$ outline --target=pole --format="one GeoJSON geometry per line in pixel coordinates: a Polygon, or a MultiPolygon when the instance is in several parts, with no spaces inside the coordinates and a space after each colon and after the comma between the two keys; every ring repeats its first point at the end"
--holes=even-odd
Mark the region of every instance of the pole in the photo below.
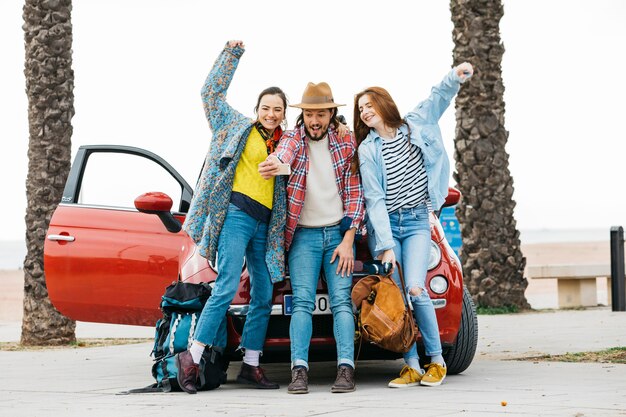
{"type": "Polygon", "coordinates": [[[626,311],[626,299],[625,276],[624,245],[624,231],[622,226],[613,226],[610,231],[611,251],[611,271],[612,311],[626,311]]]}

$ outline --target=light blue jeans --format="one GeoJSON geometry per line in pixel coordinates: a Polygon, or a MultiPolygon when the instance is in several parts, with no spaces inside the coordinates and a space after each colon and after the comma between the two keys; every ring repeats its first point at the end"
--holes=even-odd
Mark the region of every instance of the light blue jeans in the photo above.
{"type": "Polygon", "coordinates": [[[271,311],[273,286],[265,261],[267,230],[267,224],[253,218],[232,204],[230,204],[218,242],[218,256],[217,263],[218,273],[212,293],[203,310],[197,325],[194,338],[203,344],[226,347],[226,313],[234,298],[239,285],[244,257],[247,259],[247,266],[250,277],[250,304],[245,323],[240,348],[262,351],[271,311]]]}
{"type": "MultiPolygon", "coordinates": [[[[414,208],[404,209],[398,209],[389,215],[392,233],[395,245],[393,249],[396,259],[402,267],[406,286],[405,292],[412,305],[415,319],[423,339],[426,355],[431,356],[438,355],[442,353],[438,324],[433,305],[428,292],[425,287],[431,243],[431,236],[428,210],[425,204],[414,208]],[[424,289],[419,296],[409,296],[409,289],[416,287],[424,289]]],[[[405,361],[411,358],[418,358],[416,346],[414,343],[410,350],[404,354],[405,361]]],[[[375,242],[374,236],[369,236],[368,243],[371,252],[376,258],[380,253],[374,252],[375,242]]],[[[399,275],[396,268],[393,277],[400,288],[401,286],[399,275]]]]}
{"type": "Polygon", "coordinates": [[[316,289],[322,267],[328,288],[330,305],[333,317],[333,324],[334,335],[337,346],[337,357],[338,365],[345,364],[354,367],[354,334],[355,328],[351,297],[352,274],[343,277],[336,273],[338,258],[331,265],[330,260],[334,251],[343,239],[340,232],[339,225],[327,227],[313,228],[297,228],[288,254],[291,285],[293,294],[293,311],[290,324],[291,356],[292,366],[305,366],[308,370],[308,359],[309,347],[312,334],[312,315],[315,305],[316,289]]]}

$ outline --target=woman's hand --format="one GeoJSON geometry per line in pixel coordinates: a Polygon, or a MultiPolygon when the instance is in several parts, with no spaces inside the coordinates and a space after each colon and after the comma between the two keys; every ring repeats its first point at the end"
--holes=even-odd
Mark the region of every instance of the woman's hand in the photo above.
{"type": "Polygon", "coordinates": [[[267,180],[279,174],[279,167],[280,161],[277,157],[273,155],[269,155],[266,160],[258,165],[258,171],[262,178],[267,180]]]}
{"type": "Polygon", "coordinates": [[[389,272],[390,274],[394,271],[396,263],[396,258],[393,249],[389,249],[387,250],[386,250],[378,257],[384,265],[386,263],[391,263],[391,268],[389,272]]]}
{"type": "Polygon", "coordinates": [[[340,122],[339,121],[339,125],[337,127],[338,138],[343,138],[345,135],[349,133],[349,129],[348,126],[340,122]]]}
{"type": "Polygon", "coordinates": [[[466,62],[464,62],[456,67],[455,70],[456,74],[458,75],[461,80],[461,82],[465,82],[467,80],[473,75],[474,71],[473,67],[470,63],[466,62]]]}
{"type": "Polygon", "coordinates": [[[227,42],[228,47],[233,48],[237,47],[237,46],[243,49],[245,49],[245,46],[242,40],[231,40],[227,42]]]}

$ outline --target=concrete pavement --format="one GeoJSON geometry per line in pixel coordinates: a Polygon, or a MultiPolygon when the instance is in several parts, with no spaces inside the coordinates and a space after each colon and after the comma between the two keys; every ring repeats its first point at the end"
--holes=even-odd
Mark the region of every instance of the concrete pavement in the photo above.
{"type": "MultiPolygon", "coordinates": [[[[350,394],[330,394],[329,389],[334,379],[334,363],[312,363],[310,374],[310,395],[291,396],[286,393],[289,377],[289,364],[269,364],[265,366],[269,376],[281,384],[281,390],[265,391],[243,388],[231,382],[216,390],[192,396],[183,393],[115,395],[121,391],[151,384],[150,343],[94,348],[9,352],[0,352],[0,367],[3,381],[0,393],[0,416],[159,416],[163,415],[284,416],[390,416],[411,415],[434,416],[626,416],[626,365],[518,361],[509,359],[538,355],[602,349],[617,346],[626,346],[626,313],[614,313],[606,308],[570,311],[553,311],[512,315],[479,316],[479,348],[473,364],[463,374],[448,377],[442,386],[389,389],[385,383],[401,369],[402,361],[378,361],[357,363],[357,391],[350,394]]],[[[151,337],[152,329],[148,328],[78,323],[77,337],[151,337]]],[[[0,340],[16,340],[19,336],[19,323],[0,323],[0,340]]],[[[232,363],[228,381],[234,381],[240,363],[232,363]]]]}

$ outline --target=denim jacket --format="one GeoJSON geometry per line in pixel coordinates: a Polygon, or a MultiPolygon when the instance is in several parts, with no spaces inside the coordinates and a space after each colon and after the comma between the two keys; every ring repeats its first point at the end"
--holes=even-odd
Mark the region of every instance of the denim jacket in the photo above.
{"type": "MultiPolygon", "coordinates": [[[[443,204],[448,192],[450,166],[438,122],[444,112],[459,89],[461,79],[453,69],[444,78],[442,82],[432,88],[430,96],[419,104],[404,117],[410,128],[410,139],[411,143],[419,146],[423,154],[428,183],[428,194],[433,210],[439,210],[443,204]]],[[[386,169],[382,154],[382,140],[373,128],[358,148],[360,164],[360,170],[366,205],[368,232],[375,230],[376,242],[375,250],[377,252],[393,248],[394,244],[385,200],[386,194],[386,169]]],[[[398,129],[408,136],[409,130],[405,123],[398,129]]]]}

